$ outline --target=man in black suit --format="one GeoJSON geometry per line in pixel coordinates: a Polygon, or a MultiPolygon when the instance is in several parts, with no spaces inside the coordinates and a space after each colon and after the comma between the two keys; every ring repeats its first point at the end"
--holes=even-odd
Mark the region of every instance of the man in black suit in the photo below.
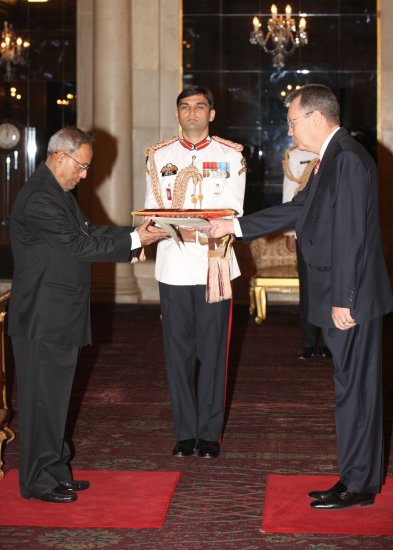
{"type": "Polygon", "coordinates": [[[76,500],[76,491],[89,488],[89,482],[72,480],[69,463],[70,451],[64,435],[70,396],[79,348],[91,342],[90,319],[90,262],[128,262],[142,247],[168,235],[164,231],[151,226],[148,220],[135,230],[131,227],[98,226],[90,223],[80,209],[71,191],[86,176],[93,155],[92,138],[79,129],[70,127],[59,130],[49,140],[47,158],[27,181],[16,198],[11,217],[10,232],[14,263],[14,272],[9,309],[8,325],[13,347],[17,379],[20,446],[19,459],[19,478],[21,495],[25,498],[35,498],[50,502],[64,503],[76,500]]]}
{"type": "Polygon", "coordinates": [[[295,226],[300,250],[307,267],[308,295],[308,321],[322,328],[323,337],[333,355],[336,404],[336,426],[340,480],[330,489],[309,492],[312,508],[327,510],[341,509],[356,505],[371,505],[383,482],[383,424],[381,374],[381,338],[382,316],[393,309],[392,293],[382,251],[378,210],[378,195],[376,166],[368,152],[339,125],[339,103],[329,88],[319,85],[306,85],[295,91],[287,98],[289,134],[299,148],[317,153],[320,159],[306,187],[289,202],[234,220],[213,221],[206,231],[215,238],[231,232],[248,240],[295,226]]]}

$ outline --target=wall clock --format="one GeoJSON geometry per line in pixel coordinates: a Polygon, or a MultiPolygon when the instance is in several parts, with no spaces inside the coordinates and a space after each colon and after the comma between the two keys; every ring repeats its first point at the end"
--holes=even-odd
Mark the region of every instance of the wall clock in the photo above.
{"type": "Polygon", "coordinates": [[[13,149],[17,147],[21,139],[21,135],[20,131],[16,125],[10,122],[0,122],[0,148],[2,149],[9,150],[13,149]]]}

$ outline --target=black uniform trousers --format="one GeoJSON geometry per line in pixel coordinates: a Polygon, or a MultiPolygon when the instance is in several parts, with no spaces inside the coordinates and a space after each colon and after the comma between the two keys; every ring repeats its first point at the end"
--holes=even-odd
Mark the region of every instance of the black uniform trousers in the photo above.
{"type": "Polygon", "coordinates": [[[336,427],[340,478],[350,491],[360,493],[379,493],[383,478],[383,418],[382,385],[382,319],[378,318],[344,331],[334,328],[322,328],[325,340],[333,355],[334,369],[334,381],[336,401],[336,427]]]}
{"type": "Polygon", "coordinates": [[[21,495],[26,498],[40,496],[58,487],[58,482],[72,479],[69,465],[70,449],[64,438],[65,427],[69,403],[79,349],[78,347],[67,347],[19,337],[12,337],[12,343],[16,369],[18,394],[19,454],[19,481],[21,495]]]}
{"type": "Polygon", "coordinates": [[[174,419],[176,440],[201,439],[208,441],[220,441],[224,418],[228,338],[231,304],[231,299],[215,303],[206,303],[206,285],[178,286],[159,283],[166,369],[174,419]],[[196,385],[196,359],[200,362],[198,380],[196,385]]]}

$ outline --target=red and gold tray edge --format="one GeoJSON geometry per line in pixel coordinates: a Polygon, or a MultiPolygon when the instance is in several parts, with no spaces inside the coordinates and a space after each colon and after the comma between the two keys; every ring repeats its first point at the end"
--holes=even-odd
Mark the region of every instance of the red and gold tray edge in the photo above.
{"type": "Polygon", "coordinates": [[[231,209],[163,209],[137,209],[139,210],[132,211],[132,215],[138,216],[149,217],[194,217],[205,218],[229,216],[234,216],[238,214],[237,210],[231,209]]]}

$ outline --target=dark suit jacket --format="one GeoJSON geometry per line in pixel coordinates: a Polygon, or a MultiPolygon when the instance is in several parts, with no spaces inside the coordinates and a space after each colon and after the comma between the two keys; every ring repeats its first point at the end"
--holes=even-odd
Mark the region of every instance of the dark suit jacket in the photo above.
{"type": "Polygon", "coordinates": [[[50,343],[72,347],[84,345],[91,342],[90,320],[90,262],[109,261],[128,261],[131,254],[131,227],[96,226],[89,223],[80,210],[72,193],[65,193],[45,164],[42,163],[22,188],[16,199],[11,216],[10,229],[11,242],[14,260],[14,272],[8,318],[8,330],[10,335],[45,341],[50,343]]]}
{"type": "Polygon", "coordinates": [[[383,256],[378,211],[378,193],[376,167],[372,158],[362,146],[341,127],[333,136],[324,154],[317,174],[311,178],[306,187],[291,201],[239,219],[244,239],[251,240],[265,234],[281,231],[288,228],[295,227],[301,252],[307,266],[309,305],[308,318],[311,323],[324,327],[334,327],[331,315],[332,306],[349,308],[358,324],[383,315],[393,309],[392,292],[383,256]]]}

